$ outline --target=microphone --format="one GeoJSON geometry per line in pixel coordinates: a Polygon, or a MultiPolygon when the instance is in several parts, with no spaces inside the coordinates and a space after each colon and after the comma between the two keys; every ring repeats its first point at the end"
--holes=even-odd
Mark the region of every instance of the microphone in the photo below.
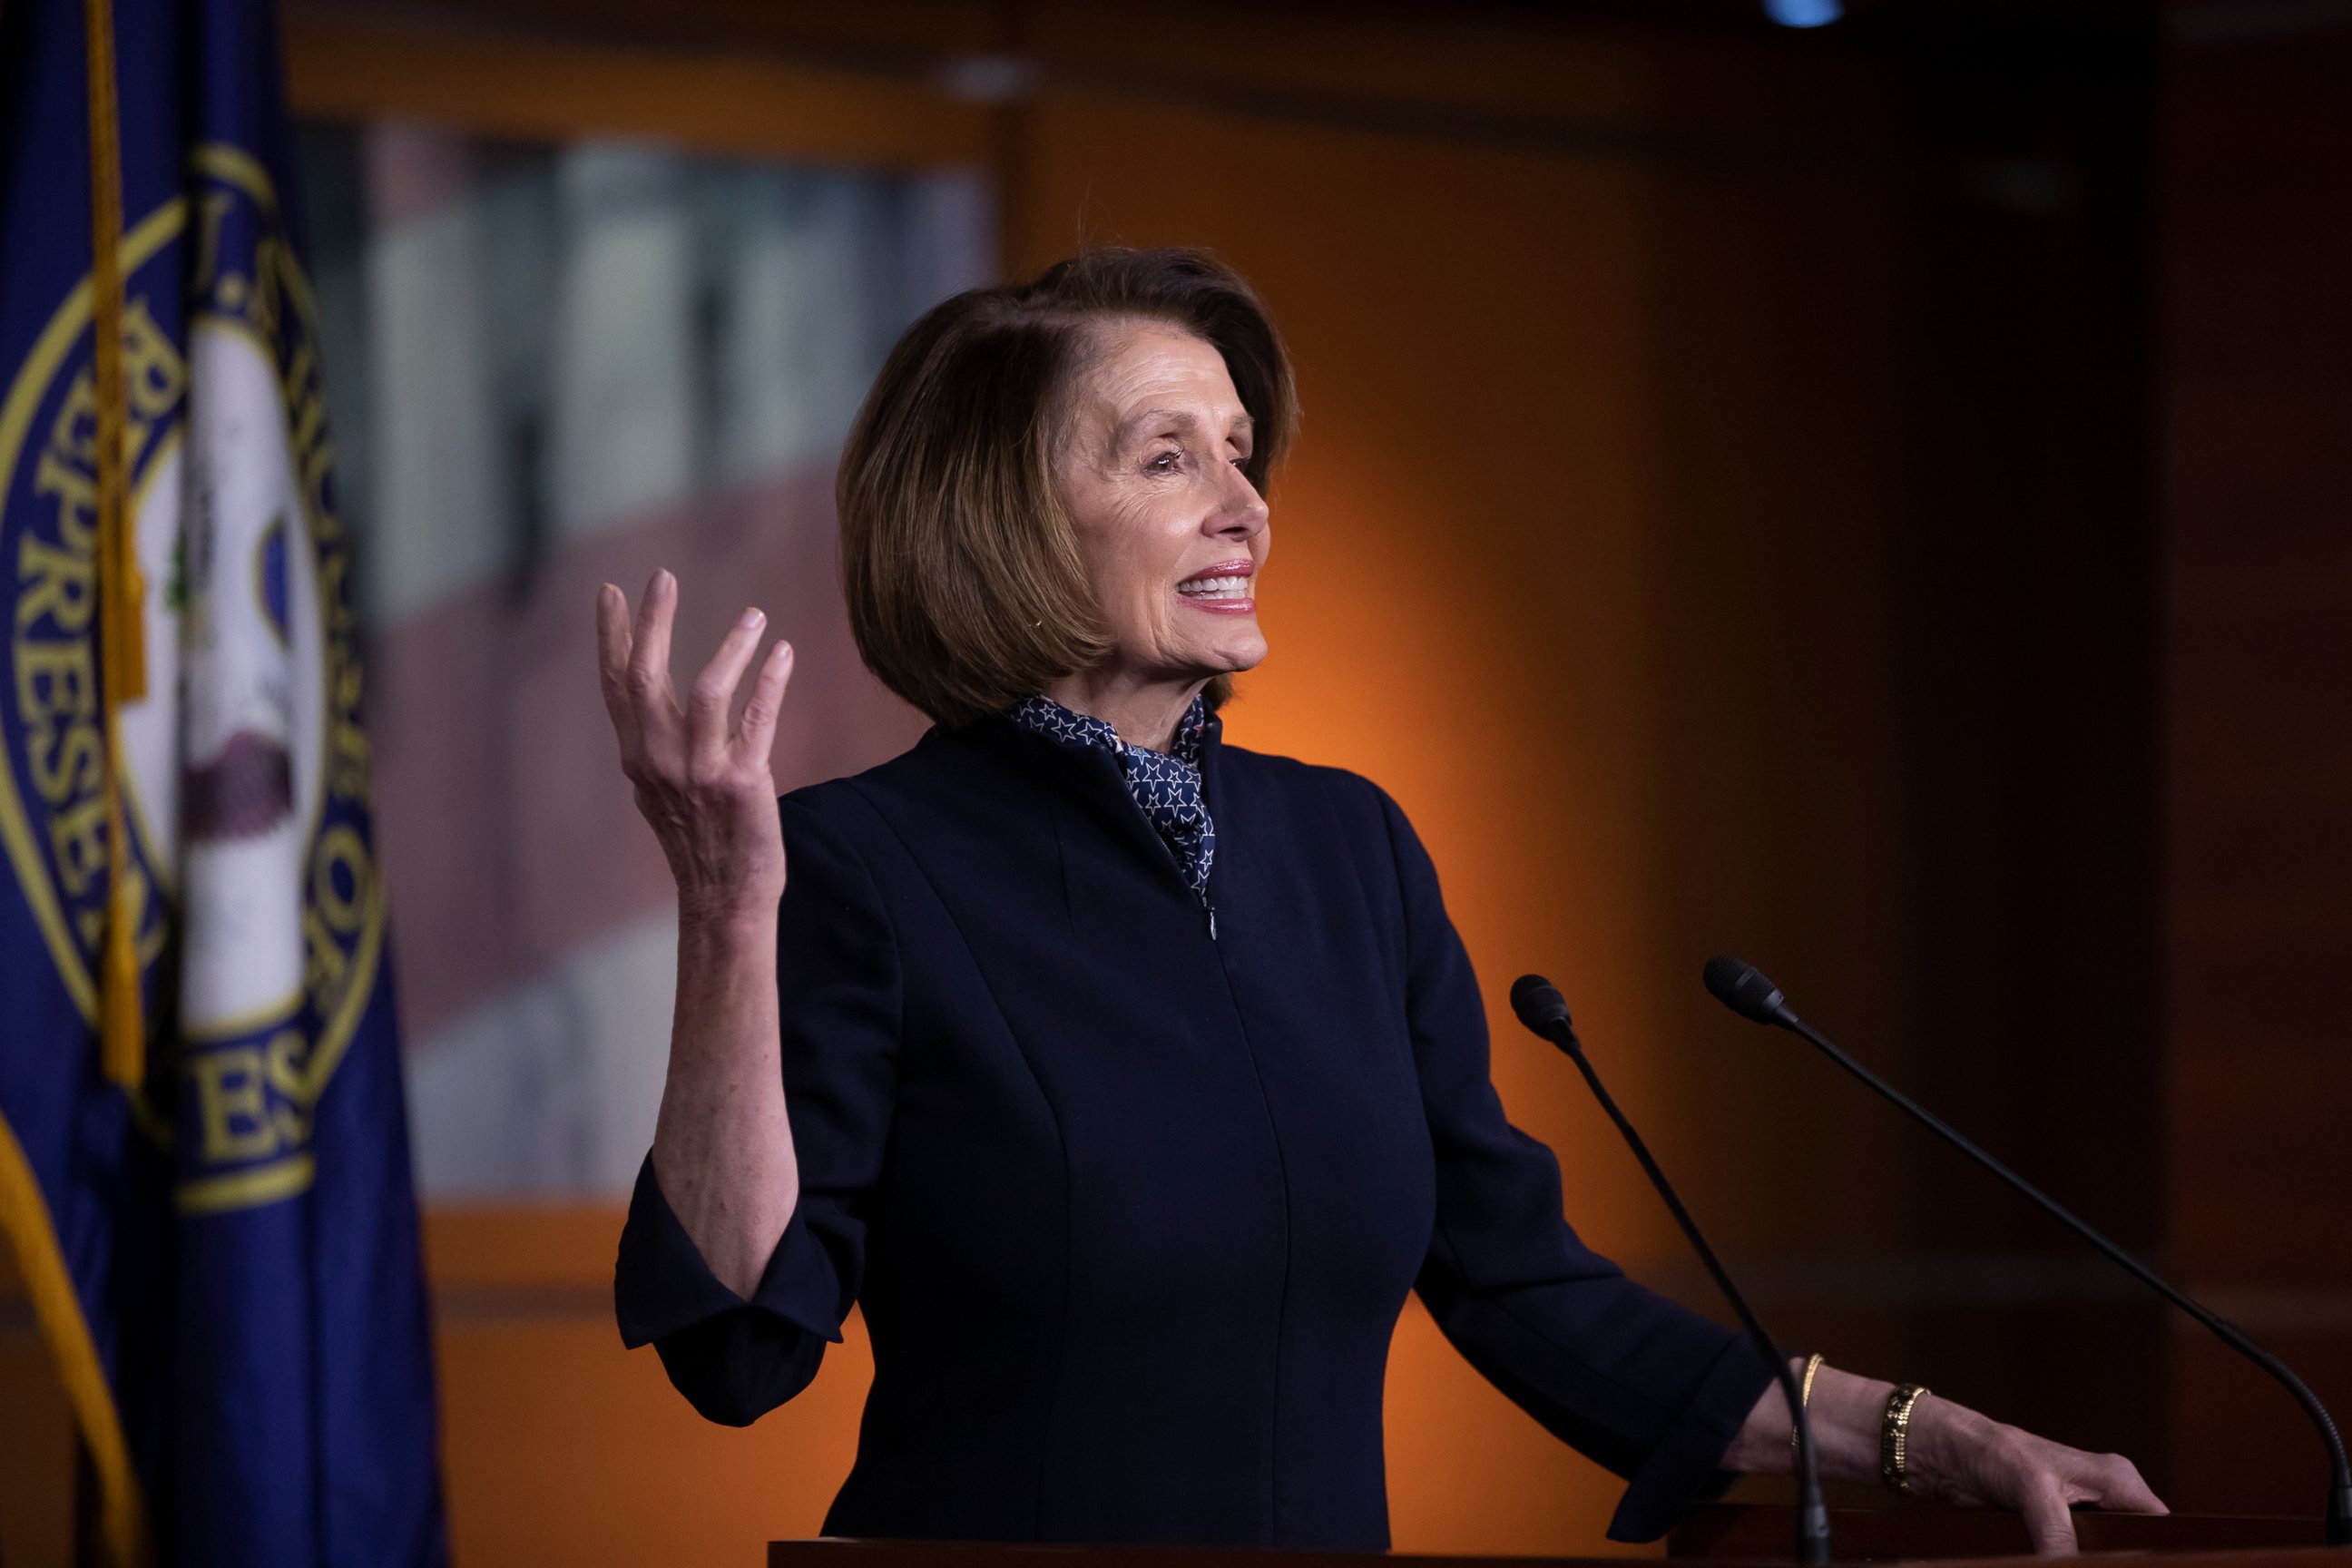
{"type": "Polygon", "coordinates": [[[1554,1044],[1576,1064],[1601,1107],[1614,1123],[1753,1342],[1773,1370],[1790,1411],[1797,1437],[1797,1467],[1801,1500],[1797,1513],[1796,1558],[1810,1568],[1829,1563],[1829,1521],[1820,1485],[1816,1453],[1801,1391],[1781,1351],[1760,1324],[1643,1142],[1605,1088],[1585,1055],[1560,991],[1542,976],[1527,973],[1515,982],[1509,996],[1518,1020],[1532,1032],[1554,1044]]]}
{"type": "Polygon", "coordinates": [[[2235,1326],[2179,1290],[2093,1227],[1841,1050],[1795,1015],[1776,985],[1753,966],[1735,957],[1721,954],[1706,963],[1703,979],[1707,990],[1730,1009],[1756,1022],[1784,1028],[1801,1037],[1850,1074],[2042,1208],[2109,1258],[2273,1377],[2291,1393],[2317,1428],[2327,1450],[2332,1474],[2326,1519],[2326,1543],[2331,1546],[2352,1545],[2352,1467],[2336,1423],[2313,1392],[2289,1367],[2235,1326]]]}

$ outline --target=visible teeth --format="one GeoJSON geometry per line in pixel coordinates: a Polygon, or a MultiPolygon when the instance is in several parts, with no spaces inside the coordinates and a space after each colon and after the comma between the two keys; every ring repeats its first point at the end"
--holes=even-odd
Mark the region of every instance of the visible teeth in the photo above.
{"type": "Polygon", "coordinates": [[[1187,582],[1178,584],[1178,591],[1191,596],[1239,597],[1244,595],[1248,582],[1245,576],[1224,576],[1187,582]]]}

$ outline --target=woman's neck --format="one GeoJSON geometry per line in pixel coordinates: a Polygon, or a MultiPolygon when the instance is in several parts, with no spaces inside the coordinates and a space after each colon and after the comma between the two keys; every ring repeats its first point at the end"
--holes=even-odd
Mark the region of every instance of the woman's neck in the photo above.
{"type": "Polygon", "coordinates": [[[1147,680],[1107,671],[1087,671],[1047,684],[1043,693],[1064,707],[1110,723],[1127,743],[1163,752],[1171,749],[1176,728],[1196,695],[1208,684],[1206,677],[1176,683],[1160,680],[1147,680]]]}

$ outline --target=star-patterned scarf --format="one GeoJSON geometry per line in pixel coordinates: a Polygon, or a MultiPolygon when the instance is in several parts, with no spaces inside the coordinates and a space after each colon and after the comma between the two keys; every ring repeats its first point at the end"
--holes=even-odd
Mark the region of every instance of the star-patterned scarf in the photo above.
{"type": "Polygon", "coordinates": [[[1201,764],[1209,715],[1203,698],[1197,694],[1175,730],[1170,752],[1126,743],[1109,722],[1070,710],[1041,694],[1024,699],[1006,715],[1018,727],[1067,745],[1108,751],[1118,759],[1128,791],[1159,837],[1169,846],[1189,886],[1204,903],[1215,847],[1214,829],[1205,801],[1201,764]]]}

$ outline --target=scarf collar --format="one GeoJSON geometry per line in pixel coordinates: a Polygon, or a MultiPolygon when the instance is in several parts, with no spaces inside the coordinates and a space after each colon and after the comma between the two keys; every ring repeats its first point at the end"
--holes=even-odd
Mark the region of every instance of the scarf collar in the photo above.
{"type": "Polygon", "coordinates": [[[1203,696],[1197,694],[1178,723],[1168,752],[1128,743],[1107,721],[1071,710],[1040,693],[1023,700],[1005,714],[1016,727],[1077,749],[1108,751],[1118,760],[1129,795],[1175,858],[1189,887],[1204,901],[1214,855],[1214,830],[1205,799],[1202,764],[1210,718],[1203,696]]]}

